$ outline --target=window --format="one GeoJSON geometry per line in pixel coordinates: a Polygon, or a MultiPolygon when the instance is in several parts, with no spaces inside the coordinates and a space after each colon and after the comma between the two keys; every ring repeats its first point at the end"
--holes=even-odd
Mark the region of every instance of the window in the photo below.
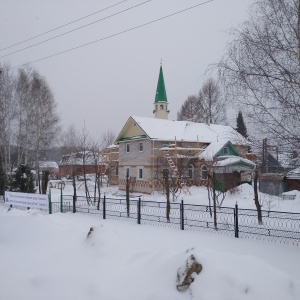
{"type": "Polygon", "coordinates": [[[164,109],[164,105],[162,103],[160,106],[160,110],[163,110],[164,109]]]}
{"type": "Polygon", "coordinates": [[[116,164],[115,169],[115,175],[118,176],[118,164],[116,164]]]}
{"type": "Polygon", "coordinates": [[[138,180],[142,180],[143,178],[143,167],[138,167],[137,170],[137,178],[138,180]]]}
{"type": "Polygon", "coordinates": [[[139,151],[142,152],[143,152],[143,143],[141,142],[139,142],[139,151]]]}
{"type": "Polygon", "coordinates": [[[229,153],[228,148],[226,147],[223,148],[223,153],[224,155],[228,155],[229,153]]]}
{"type": "Polygon", "coordinates": [[[124,172],[125,179],[126,177],[127,179],[127,173],[129,178],[130,176],[130,167],[124,167],[125,174],[124,172]]]}
{"type": "Polygon", "coordinates": [[[200,176],[202,180],[207,180],[207,169],[206,165],[202,165],[200,171],[200,176]]]}
{"type": "Polygon", "coordinates": [[[166,178],[166,176],[169,176],[169,170],[167,169],[163,169],[163,178],[166,178]]]}
{"type": "Polygon", "coordinates": [[[130,144],[128,143],[126,143],[126,153],[129,153],[130,151],[130,144]]]}
{"type": "Polygon", "coordinates": [[[189,166],[188,173],[188,177],[191,179],[195,178],[194,177],[194,167],[191,163],[189,166]]]}

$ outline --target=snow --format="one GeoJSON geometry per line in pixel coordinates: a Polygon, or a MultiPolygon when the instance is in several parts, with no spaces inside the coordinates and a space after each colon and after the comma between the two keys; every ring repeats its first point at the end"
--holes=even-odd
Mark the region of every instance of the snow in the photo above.
{"type": "Polygon", "coordinates": [[[255,163],[247,159],[240,157],[234,156],[230,156],[232,157],[228,157],[223,160],[217,162],[213,165],[217,167],[226,166],[238,163],[244,163],[249,165],[255,167],[255,163]]]}
{"type": "Polygon", "coordinates": [[[35,211],[7,210],[5,206],[0,206],[0,238],[1,246],[0,265],[1,299],[10,299],[51,300],[55,299],[74,300],[90,299],[123,300],[141,300],[146,299],[159,300],[210,299],[219,300],[223,299],[239,300],[246,299],[265,300],[300,299],[299,247],[252,240],[246,240],[214,234],[182,231],[159,227],[135,224],[128,222],[105,220],[90,216],[70,213],[48,215],[35,211]],[[195,280],[187,291],[181,293],[176,290],[176,277],[177,271],[192,253],[203,266],[203,270],[199,275],[195,275],[195,280]],[[88,239],[87,235],[92,226],[94,229],[88,239]]]}
{"type": "MultiPolygon", "coordinates": [[[[96,216],[67,213],[58,213],[51,215],[34,210],[27,211],[12,209],[0,204],[0,281],[2,285],[0,292],[0,299],[41,299],[45,300],[56,299],[111,299],[136,300],[151,299],[155,300],[176,299],[221,299],[246,299],[265,300],[300,299],[300,290],[299,247],[264,241],[241,239],[212,233],[188,231],[133,223],[124,221],[104,220],[96,216]],[[194,276],[195,280],[187,291],[179,292],[176,288],[177,271],[191,254],[203,265],[202,273],[194,276]]],[[[227,194],[223,206],[233,207],[237,201],[240,208],[255,208],[253,198],[253,187],[245,183],[227,194]]],[[[298,197],[292,201],[260,193],[259,197],[264,209],[300,212],[300,191],[295,191],[298,197]]],[[[185,203],[190,203],[208,205],[207,190],[203,187],[190,187],[191,195],[181,195],[176,201],[183,199],[185,203]]],[[[124,198],[124,192],[114,187],[102,187],[101,192],[109,197],[124,198]]],[[[157,201],[165,201],[165,196],[158,192],[153,195],[130,195],[141,196],[142,200],[157,201]]],[[[50,189],[54,202],[60,197],[60,189],[50,189]]],[[[72,185],[67,183],[63,191],[64,195],[72,195],[72,185]]],[[[77,192],[79,196],[84,193],[83,188],[77,192]]]]}
{"type": "Polygon", "coordinates": [[[59,168],[58,164],[56,162],[52,161],[40,161],[39,163],[39,167],[40,169],[51,170],[58,170],[59,168]]]}
{"type": "Polygon", "coordinates": [[[147,136],[151,139],[155,139],[168,141],[172,141],[176,138],[177,141],[190,141],[197,142],[197,140],[202,143],[222,142],[227,142],[229,139],[233,144],[237,143],[247,145],[247,140],[234,130],[232,127],[228,126],[212,124],[209,125],[204,123],[196,123],[185,121],[175,121],[151,118],[132,116],[131,118],[140,126],[147,136]]]}
{"type": "Polygon", "coordinates": [[[213,142],[209,145],[206,148],[199,156],[199,159],[202,159],[208,161],[212,161],[216,155],[220,150],[220,149],[224,147],[227,142],[221,141],[223,142],[213,142]]]}
{"type": "MultiPolygon", "coordinates": [[[[256,209],[254,201],[254,191],[252,185],[245,183],[227,192],[224,200],[222,206],[234,208],[235,204],[238,204],[239,208],[248,209],[256,209]]],[[[259,199],[263,210],[268,210],[300,213],[300,191],[295,191],[292,193],[297,195],[294,201],[285,200],[281,197],[262,193],[259,192],[259,199]]],[[[204,205],[208,205],[208,193],[206,187],[202,186],[197,187],[192,185],[189,189],[191,195],[182,193],[173,201],[180,203],[182,199],[185,204],[204,205]]],[[[153,195],[137,193],[130,193],[131,198],[141,197],[141,201],[149,201],[166,202],[166,196],[161,192],[156,191],[153,195]]],[[[107,186],[101,188],[101,194],[106,195],[108,198],[125,199],[125,191],[120,191],[117,186],[113,186],[105,187],[107,186]]],[[[63,191],[63,195],[72,196],[73,194],[73,190],[72,181],[64,180],[65,184],[63,191]]],[[[53,202],[59,202],[61,190],[53,188],[51,190],[51,197],[53,202]]],[[[84,183],[79,180],[76,184],[78,189],[77,194],[79,196],[85,196],[84,187],[84,183]]],[[[94,181],[91,175],[91,180],[87,182],[92,194],[93,196],[94,186],[94,181]]]]}
{"type": "Polygon", "coordinates": [[[98,163],[98,157],[95,157],[94,153],[90,152],[91,151],[88,151],[84,152],[80,152],[63,155],[61,160],[59,164],[62,165],[83,165],[83,163],[87,164],[94,165],[98,163]],[[84,159],[84,163],[83,161],[84,159]]]}
{"type": "Polygon", "coordinates": [[[296,190],[291,190],[293,191],[290,191],[282,193],[282,196],[291,196],[290,199],[295,200],[297,202],[299,201],[300,203],[300,191],[296,190]]]}
{"type": "Polygon", "coordinates": [[[300,168],[295,168],[297,169],[291,170],[291,171],[287,173],[286,178],[289,179],[300,179],[300,168]]]}

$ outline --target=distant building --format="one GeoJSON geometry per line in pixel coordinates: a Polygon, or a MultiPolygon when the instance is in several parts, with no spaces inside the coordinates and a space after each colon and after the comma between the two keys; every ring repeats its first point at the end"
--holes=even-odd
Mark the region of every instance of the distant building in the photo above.
{"type": "Polygon", "coordinates": [[[287,191],[298,190],[300,191],[300,168],[296,168],[288,172],[286,176],[287,186],[287,191]]]}
{"type": "Polygon", "coordinates": [[[287,182],[284,173],[264,173],[259,175],[259,191],[266,194],[278,196],[287,191],[287,182]]]}
{"type": "Polygon", "coordinates": [[[73,175],[77,176],[85,174],[91,174],[104,173],[106,169],[106,165],[99,161],[99,155],[89,151],[84,152],[80,152],[63,155],[61,160],[59,164],[59,176],[63,177],[64,176],[69,176],[73,175]]]}
{"type": "Polygon", "coordinates": [[[59,174],[59,166],[56,162],[50,161],[40,161],[39,164],[39,170],[42,171],[48,171],[50,172],[50,176],[58,176],[59,174]]]}

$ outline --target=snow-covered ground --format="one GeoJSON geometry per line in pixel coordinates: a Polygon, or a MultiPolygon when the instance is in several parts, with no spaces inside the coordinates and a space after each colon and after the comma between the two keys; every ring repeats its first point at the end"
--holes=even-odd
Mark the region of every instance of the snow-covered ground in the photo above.
{"type": "MultiPolygon", "coordinates": [[[[233,237],[200,232],[182,231],[175,229],[145,225],[137,225],[129,222],[109,220],[104,220],[94,216],[68,213],[64,214],[58,213],[51,215],[39,211],[10,209],[2,204],[0,208],[0,280],[1,284],[0,299],[6,300],[33,299],[131,299],[164,299],[215,299],[251,299],[262,300],[300,299],[300,264],[299,247],[295,246],[253,240],[237,239],[233,237]],[[186,260],[192,253],[204,268],[186,292],[178,292],[176,288],[177,269],[185,265],[186,260]],[[94,230],[88,239],[87,234],[92,226],[94,230]]],[[[255,208],[253,198],[253,188],[247,183],[226,194],[223,206],[233,207],[237,202],[240,208],[255,208]]],[[[259,196],[264,210],[275,210],[300,212],[300,192],[295,191],[296,196],[295,200],[282,200],[282,198],[261,194],[259,196]]],[[[177,203],[183,199],[185,203],[208,205],[207,189],[200,187],[190,187],[191,195],[182,194],[176,199],[177,203]]],[[[114,187],[103,187],[100,192],[108,197],[124,198],[124,192],[114,187]]],[[[140,196],[143,201],[166,201],[163,194],[157,192],[152,195],[141,195],[133,194],[132,197],[140,196]]],[[[51,189],[52,201],[58,201],[61,190],[51,189]]],[[[62,191],[64,195],[72,195],[72,186],[67,184],[62,191]]],[[[78,195],[84,195],[83,185],[78,181],[78,195]]]]}
{"type": "Polygon", "coordinates": [[[91,299],[120,300],[178,300],[188,299],[215,300],[240,300],[244,299],[267,300],[279,300],[300,299],[300,264],[299,247],[259,241],[242,239],[200,232],[184,231],[167,228],[134,224],[127,222],[100,219],[92,216],[68,213],[64,214],[58,213],[51,215],[32,210],[27,211],[8,208],[1,204],[0,209],[0,299],[7,300],[40,300],[67,299],[74,300],[91,299]],[[188,290],[184,292],[178,292],[176,288],[177,269],[184,265],[187,258],[192,253],[203,266],[203,271],[195,279],[188,290]],[[86,237],[92,226],[94,230],[91,235],[86,237]]]}
{"type": "MultiPolygon", "coordinates": [[[[262,193],[259,193],[259,200],[262,205],[262,210],[267,210],[291,212],[295,212],[300,213],[300,191],[294,191],[292,192],[288,192],[296,195],[295,200],[285,200],[281,197],[273,196],[262,193]]],[[[256,209],[254,202],[254,196],[253,187],[248,184],[243,184],[232,191],[228,191],[224,200],[221,206],[228,207],[234,207],[237,202],[239,208],[252,209],[256,209]]],[[[182,192],[175,201],[179,203],[182,199],[186,203],[200,205],[208,205],[208,195],[206,187],[199,187],[193,186],[189,188],[191,195],[187,195],[182,192]]],[[[108,197],[120,198],[125,199],[125,191],[119,191],[116,186],[110,186],[101,188],[102,195],[106,195],[108,197]]],[[[141,200],[154,201],[166,202],[166,196],[159,192],[155,192],[153,195],[139,194],[130,194],[134,197],[141,196],[141,200]]],[[[73,187],[70,182],[63,190],[63,195],[73,195],[73,187]]],[[[51,189],[53,201],[57,201],[58,197],[60,194],[60,190],[56,189],[51,189]]],[[[85,195],[82,182],[76,183],[79,188],[76,195],[85,195]]],[[[91,180],[90,185],[91,195],[93,195],[93,184],[91,180]]]]}

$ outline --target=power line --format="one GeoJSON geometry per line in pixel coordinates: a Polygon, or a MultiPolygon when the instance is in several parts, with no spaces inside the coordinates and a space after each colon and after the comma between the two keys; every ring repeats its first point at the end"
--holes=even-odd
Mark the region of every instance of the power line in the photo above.
{"type": "Polygon", "coordinates": [[[165,16],[134,27],[128,29],[111,35],[105,37],[91,42],[74,47],[54,54],[35,60],[27,63],[10,68],[10,70],[15,69],[20,67],[38,62],[56,56],[85,47],[86,46],[91,45],[98,42],[106,40],[110,38],[115,37],[120,35],[137,29],[160,21],[179,14],[195,8],[206,4],[215,0],[209,0],[190,7],[165,16]]]}
{"type": "Polygon", "coordinates": [[[113,14],[103,18],[87,24],[85,25],[83,25],[74,29],[58,35],[40,42],[31,45],[7,54],[2,56],[0,56],[0,59],[11,55],[25,50],[31,48],[49,41],[68,34],[86,27],[90,26],[94,24],[110,18],[130,10],[134,8],[138,7],[152,1],[153,0],[148,0],[143,2],[128,8],[113,14]]]}
{"type": "Polygon", "coordinates": [[[124,0],[117,3],[100,10],[93,13],[80,18],[72,21],[45,32],[32,37],[17,43],[11,45],[4,48],[0,49],[0,52],[4,50],[8,49],[26,42],[37,38],[44,35],[62,28],[79,21],[92,16],[99,13],[109,9],[125,2],[129,0],[124,0]]]}

